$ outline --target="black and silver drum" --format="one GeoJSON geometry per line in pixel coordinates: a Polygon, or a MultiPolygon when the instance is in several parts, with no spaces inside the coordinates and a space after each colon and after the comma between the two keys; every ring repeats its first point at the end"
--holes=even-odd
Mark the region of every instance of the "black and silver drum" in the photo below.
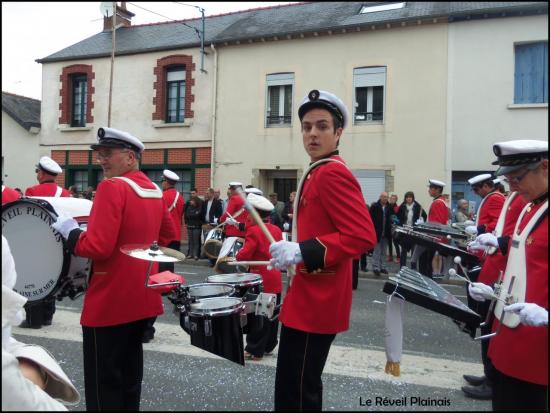
{"type": "Polygon", "coordinates": [[[188,294],[192,299],[197,300],[208,298],[234,296],[235,292],[235,288],[229,284],[199,283],[190,285],[183,288],[188,288],[188,294]]]}
{"type": "Polygon", "coordinates": [[[246,266],[231,266],[226,263],[230,262],[235,261],[236,253],[242,248],[244,244],[244,239],[239,237],[229,237],[224,240],[218,257],[215,265],[214,270],[219,273],[229,274],[238,271],[243,272],[247,271],[248,267],[246,266]]]}
{"type": "Polygon", "coordinates": [[[203,247],[203,252],[208,258],[213,259],[217,259],[219,255],[222,248],[223,242],[223,230],[220,228],[212,228],[208,233],[205,240],[203,247]]]}
{"type": "Polygon", "coordinates": [[[212,353],[244,366],[244,355],[243,332],[241,326],[241,316],[244,311],[244,305],[241,298],[234,297],[203,298],[191,304],[189,310],[180,313],[180,326],[190,335],[191,344],[212,353]]]}
{"type": "Polygon", "coordinates": [[[28,299],[29,302],[39,301],[54,296],[60,299],[67,296],[73,299],[87,288],[87,283],[90,271],[91,263],[89,259],[72,255],[67,250],[63,237],[50,226],[62,212],[70,215],[77,220],[82,228],[86,227],[92,203],[90,200],[64,197],[34,197],[20,199],[2,206],[2,232],[8,241],[12,252],[18,277],[14,290],[28,299]]]}

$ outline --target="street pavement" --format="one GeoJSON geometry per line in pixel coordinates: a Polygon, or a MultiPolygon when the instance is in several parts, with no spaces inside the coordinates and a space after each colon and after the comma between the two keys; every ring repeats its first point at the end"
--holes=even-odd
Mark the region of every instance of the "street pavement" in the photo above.
{"type": "MultiPolygon", "coordinates": [[[[481,375],[480,345],[461,332],[449,318],[411,304],[405,305],[403,352],[400,377],[384,374],[386,358],[384,348],[384,319],[386,294],[381,291],[386,277],[376,277],[370,272],[360,272],[359,287],[354,293],[350,327],[348,331],[337,336],[331,349],[323,375],[324,394],[323,409],[352,411],[371,410],[491,410],[491,401],[480,401],[465,397],[460,389],[463,384],[462,374],[481,375]]],[[[228,361],[190,345],[189,336],[179,327],[179,319],[173,312],[173,305],[165,298],[165,314],[157,318],[155,339],[144,345],[144,375],[140,410],[153,411],[171,410],[188,411],[200,410],[253,411],[272,410],[277,348],[273,354],[258,362],[247,361],[244,367],[228,361]]],[[[83,396],[81,402],[74,406],[69,406],[69,410],[85,410],[82,362],[82,332],[79,322],[82,301],[82,297],[72,301],[68,299],[58,302],[52,325],[38,330],[14,328],[14,336],[20,341],[42,345],[54,355],[83,396]]],[[[176,272],[183,272],[187,284],[203,283],[207,276],[214,274],[207,260],[176,263],[176,272]]],[[[456,283],[441,285],[463,301],[465,292],[463,284],[456,283]]],[[[398,270],[397,264],[387,264],[390,275],[398,270]]]]}

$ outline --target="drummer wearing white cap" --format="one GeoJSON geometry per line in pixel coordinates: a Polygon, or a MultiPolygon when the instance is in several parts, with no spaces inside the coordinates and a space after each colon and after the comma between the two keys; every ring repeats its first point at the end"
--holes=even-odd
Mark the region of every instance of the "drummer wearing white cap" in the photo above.
{"type": "MultiPolygon", "coordinates": [[[[246,336],[245,359],[254,360],[260,360],[267,353],[271,353],[275,348],[277,344],[278,320],[272,321],[265,319],[261,328],[254,329],[246,336]]],[[[268,261],[271,257],[269,250],[270,242],[249,214],[246,224],[246,233],[243,246],[237,253],[235,257],[237,261],[268,261]]],[[[274,206],[268,199],[260,195],[251,192],[247,195],[247,199],[265,223],[267,229],[276,241],[282,240],[282,233],[280,229],[268,221],[274,206]]],[[[277,306],[280,302],[282,289],[281,271],[263,266],[257,266],[251,265],[248,272],[259,274],[262,278],[263,292],[277,294],[277,306]]],[[[274,314],[278,314],[278,308],[274,314]]]]}
{"type": "Polygon", "coordinates": [[[345,105],[337,96],[327,91],[312,90],[303,100],[298,111],[301,122],[304,149],[312,162],[300,181],[295,201],[292,239],[297,242],[279,241],[271,245],[270,250],[273,265],[280,270],[296,264],[296,270],[282,306],[280,320],[282,324],[275,382],[275,410],[322,410],[322,373],[332,343],[337,333],[345,331],[349,328],[352,292],[352,260],[376,245],[376,234],[358,182],[339,155],[337,149],[344,129],[349,121],[349,114],[345,105]]]}
{"type": "Polygon", "coordinates": [[[226,237],[238,237],[245,238],[245,224],[248,216],[248,212],[244,207],[244,201],[238,193],[237,188],[243,189],[243,185],[241,182],[233,181],[229,183],[230,198],[229,196],[227,207],[219,220],[220,224],[225,222],[224,233],[226,237]]]}
{"type": "MultiPolygon", "coordinates": [[[[52,226],[67,240],[67,247],[71,253],[92,259],[92,272],[84,299],[80,323],[83,331],[84,381],[87,410],[139,410],[143,372],[143,350],[142,337],[147,320],[163,313],[162,297],[159,293],[145,286],[149,262],[127,256],[121,252],[121,246],[129,244],[151,244],[155,241],[164,246],[177,237],[172,219],[162,198],[162,192],[139,168],[139,157],[145,146],[138,139],[128,133],[111,128],[99,128],[98,133],[98,143],[91,146],[97,154],[97,159],[103,170],[106,178],[98,185],[86,232],[82,231],[74,219],[61,215],[52,226]]],[[[157,263],[153,263],[151,274],[157,271],[157,263]]]]}
{"type": "MultiPolygon", "coordinates": [[[[56,176],[63,172],[59,164],[46,155],[40,158],[35,170],[37,179],[39,184],[26,189],[25,196],[66,197],[70,197],[70,192],[55,183],[56,176]]],[[[43,326],[51,325],[53,316],[56,310],[54,297],[51,297],[37,303],[29,303],[25,304],[26,319],[20,325],[21,328],[28,328],[39,329],[43,326]]]]}
{"type": "MultiPolygon", "coordinates": [[[[520,214],[513,232],[511,242],[509,237],[496,238],[493,234],[487,233],[478,236],[475,243],[482,248],[489,246],[499,248],[508,258],[500,291],[508,292],[515,303],[503,306],[497,302],[495,313],[498,317],[493,324],[493,332],[500,326],[500,332],[491,338],[488,354],[496,370],[493,386],[493,410],[547,410],[548,380],[548,177],[548,141],[517,140],[497,143],[492,148],[498,159],[492,164],[499,164],[496,175],[504,175],[510,186],[510,191],[516,191],[527,203],[520,214]]],[[[469,285],[470,296],[479,301],[490,299],[495,293],[491,286],[478,282],[469,285]]]]}

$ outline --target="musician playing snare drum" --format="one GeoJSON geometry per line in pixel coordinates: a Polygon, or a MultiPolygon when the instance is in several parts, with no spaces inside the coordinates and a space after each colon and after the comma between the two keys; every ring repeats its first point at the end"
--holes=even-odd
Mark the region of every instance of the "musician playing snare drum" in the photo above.
{"type": "Polygon", "coordinates": [[[498,159],[494,164],[500,165],[496,175],[504,175],[510,186],[510,191],[515,191],[527,202],[518,219],[511,238],[497,238],[491,233],[480,234],[469,247],[483,249],[490,247],[500,248],[508,257],[501,288],[496,292],[489,286],[480,282],[469,284],[470,295],[479,301],[492,298],[498,293],[493,330],[498,333],[491,338],[488,354],[496,370],[493,386],[493,410],[547,410],[548,380],[548,174],[548,141],[518,140],[498,143],[493,146],[493,150],[498,159]]]}
{"type": "MultiPolygon", "coordinates": [[[[258,360],[262,358],[264,354],[272,352],[277,344],[278,320],[270,321],[264,318],[262,328],[254,330],[247,334],[245,352],[245,359],[254,360],[258,360]]],[[[237,261],[265,261],[271,258],[269,251],[270,243],[260,228],[254,221],[250,215],[248,215],[246,226],[246,231],[245,240],[243,246],[237,253],[235,257],[237,261]]],[[[275,269],[271,269],[265,266],[250,266],[249,272],[259,274],[262,278],[263,288],[263,292],[277,294],[277,305],[280,304],[282,287],[281,272],[275,269]]],[[[270,214],[274,207],[272,203],[266,198],[260,195],[253,193],[249,193],[247,199],[256,210],[264,222],[266,227],[276,241],[282,240],[282,232],[278,227],[268,222],[270,214]]],[[[277,309],[274,315],[278,313],[277,309]]]]}
{"type": "Polygon", "coordinates": [[[358,182],[337,152],[338,146],[343,130],[349,122],[349,113],[343,102],[333,94],[325,91],[312,90],[303,100],[297,112],[301,121],[304,148],[310,157],[312,163],[305,173],[299,185],[295,201],[292,239],[298,242],[279,241],[271,245],[272,264],[280,270],[296,263],[296,271],[282,305],[280,320],[282,324],[278,355],[275,384],[275,410],[286,410],[297,411],[322,409],[322,382],[321,377],[330,347],[337,333],[345,331],[349,328],[352,292],[352,260],[376,245],[376,234],[358,182]]]}

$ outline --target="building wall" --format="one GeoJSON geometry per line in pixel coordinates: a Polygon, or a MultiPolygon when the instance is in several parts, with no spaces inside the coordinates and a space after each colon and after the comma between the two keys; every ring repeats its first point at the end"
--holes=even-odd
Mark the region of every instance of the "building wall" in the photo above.
{"type": "Polygon", "coordinates": [[[29,132],[20,125],[9,115],[2,111],[2,144],[3,172],[2,179],[4,184],[10,187],[14,188],[18,187],[24,192],[26,188],[37,184],[36,178],[35,167],[39,159],[42,154],[39,154],[39,139],[37,135],[29,132]]]}
{"type": "Polygon", "coordinates": [[[258,169],[301,170],[310,162],[303,148],[297,111],[301,100],[311,89],[322,89],[330,91],[341,97],[351,112],[353,96],[353,68],[367,66],[387,66],[385,120],[383,125],[350,126],[341,138],[340,151],[351,169],[387,170],[391,179],[386,180],[387,189],[399,193],[400,201],[407,190],[414,190],[420,202],[427,206],[429,202],[426,187],[428,177],[440,179],[445,178],[445,148],[447,65],[447,26],[443,23],[302,39],[249,44],[219,48],[214,184],[223,188],[233,179],[248,184],[254,177],[251,172],[258,169]],[[266,88],[266,75],[279,72],[294,72],[292,127],[265,128],[266,88]]]}
{"type": "Polygon", "coordinates": [[[548,15],[537,16],[502,18],[454,23],[449,25],[449,119],[448,138],[450,142],[450,160],[453,171],[473,171],[496,170],[490,164],[495,158],[492,151],[492,146],[495,142],[514,139],[529,139],[548,140],[548,104],[533,108],[509,108],[514,102],[514,43],[548,40],[548,15]]]}

